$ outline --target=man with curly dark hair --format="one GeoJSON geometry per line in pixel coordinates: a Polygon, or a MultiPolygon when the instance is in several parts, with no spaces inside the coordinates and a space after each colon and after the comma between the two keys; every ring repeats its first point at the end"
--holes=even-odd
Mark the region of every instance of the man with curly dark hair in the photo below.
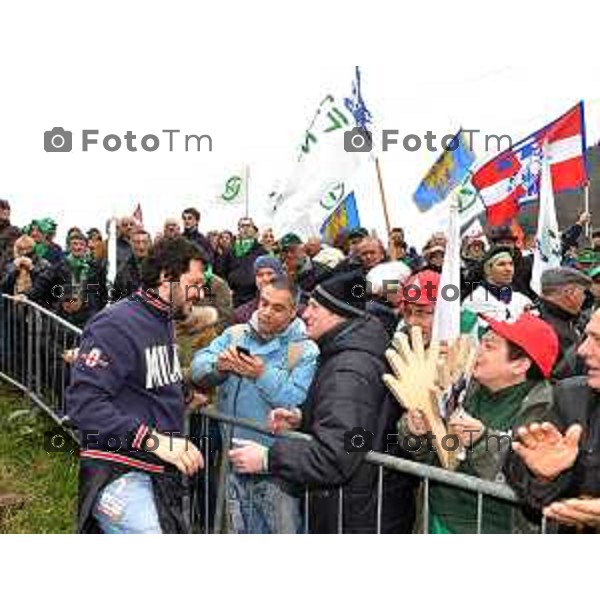
{"type": "Polygon", "coordinates": [[[183,490],[181,475],[190,476],[203,467],[203,458],[197,448],[183,437],[184,400],[181,369],[175,338],[173,321],[189,313],[192,302],[198,298],[203,281],[204,262],[198,249],[182,237],[157,243],[142,264],[141,273],[143,288],[131,296],[102,311],[89,322],[83,333],[78,357],[73,369],[71,383],[66,393],[68,415],[81,433],[79,520],[79,532],[102,531],[106,533],[163,533],[188,531],[182,506],[183,490]]]}

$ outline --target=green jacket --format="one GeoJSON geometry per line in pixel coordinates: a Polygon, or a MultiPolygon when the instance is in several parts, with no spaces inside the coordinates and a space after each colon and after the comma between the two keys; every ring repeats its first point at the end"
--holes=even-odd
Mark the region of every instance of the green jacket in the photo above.
{"type": "MultiPolygon", "coordinates": [[[[485,435],[468,450],[457,468],[458,472],[501,483],[505,482],[502,471],[507,457],[511,449],[510,437],[513,430],[527,423],[543,420],[552,407],[552,387],[548,382],[525,382],[494,394],[476,384],[469,390],[464,406],[469,415],[483,422],[486,427],[485,435]]],[[[477,533],[477,498],[476,494],[431,481],[430,488],[430,533],[477,533]]],[[[482,533],[506,533],[533,532],[537,524],[530,521],[509,503],[484,496],[482,533]]],[[[436,452],[429,452],[426,441],[418,452],[414,453],[415,460],[439,466],[436,452]]],[[[399,434],[402,439],[409,435],[405,419],[399,421],[399,434]]]]}

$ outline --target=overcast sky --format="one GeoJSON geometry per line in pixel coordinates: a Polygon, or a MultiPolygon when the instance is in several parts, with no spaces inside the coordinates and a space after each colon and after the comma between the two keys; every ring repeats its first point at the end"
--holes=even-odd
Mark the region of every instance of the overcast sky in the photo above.
{"type": "MultiPolygon", "coordinates": [[[[0,196],[12,200],[14,221],[22,225],[34,217],[52,216],[66,226],[98,226],[112,214],[128,214],[141,201],[148,227],[154,234],[166,216],[179,216],[180,209],[193,204],[203,212],[203,228],[234,228],[240,209],[220,209],[212,201],[227,172],[248,163],[251,171],[251,212],[261,220],[268,192],[288,174],[300,139],[319,102],[328,92],[349,93],[355,63],[363,68],[363,95],[379,127],[398,129],[404,134],[452,134],[460,127],[480,129],[486,134],[510,134],[515,140],[544,125],[583,98],[587,103],[588,142],[600,138],[600,87],[594,19],[580,17],[590,4],[571,2],[555,15],[512,1],[473,9],[466,3],[424,3],[416,9],[382,3],[304,3],[297,6],[256,2],[211,4],[210,13],[198,3],[104,2],[94,11],[84,12],[82,3],[20,3],[2,10],[2,108],[0,119],[0,196]],[[45,153],[42,134],[56,125],[76,132],[75,146],[79,146],[81,129],[98,129],[101,137],[131,130],[137,137],[177,128],[184,134],[210,134],[214,144],[212,153],[167,152],[166,137],[158,153],[106,152],[96,145],[89,152],[45,153]]],[[[382,157],[382,167],[393,223],[421,229],[410,197],[436,155],[426,150],[412,154],[397,148],[382,157]]],[[[368,225],[381,229],[381,212],[376,190],[366,188],[360,203],[368,225]]]]}

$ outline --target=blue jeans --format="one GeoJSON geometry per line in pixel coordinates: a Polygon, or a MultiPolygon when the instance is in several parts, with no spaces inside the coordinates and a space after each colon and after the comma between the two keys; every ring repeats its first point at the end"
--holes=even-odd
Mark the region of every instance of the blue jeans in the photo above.
{"type": "Polygon", "coordinates": [[[235,473],[231,473],[228,478],[227,489],[227,498],[229,529],[231,533],[242,534],[296,534],[300,532],[302,524],[300,508],[300,499],[284,491],[276,479],[268,476],[239,475],[235,473]]]}
{"type": "Polygon", "coordinates": [[[109,484],[100,492],[93,511],[93,515],[105,534],[162,534],[154,497],[152,483],[150,476],[139,472],[133,471],[120,477],[109,484]]]}

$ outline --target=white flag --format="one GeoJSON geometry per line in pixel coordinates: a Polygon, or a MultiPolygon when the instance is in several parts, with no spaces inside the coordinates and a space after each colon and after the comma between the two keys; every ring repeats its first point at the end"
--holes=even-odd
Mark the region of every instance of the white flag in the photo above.
{"type": "Polygon", "coordinates": [[[108,255],[107,280],[111,286],[115,286],[118,265],[117,264],[117,222],[116,218],[111,218],[108,224],[108,239],[107,243],[108,255]]]}
{"type": "Polygon", "coordinates": [[[371,158],[372,137],[367,128],[372,118],[362,99],[360,87],[360,73],[357,67],[357,76],[350,96],[328,94],[320,104],[304,136],[295,168],[284,187],[271,195],[271,205],[268,216],[277,237],[293,232],[302,236],[318,235],[323,223],[331,212],[347,194],[346,184],[355,172],[371,158]]]}
{"type": "Polygon", "coordinates": [[[552,157],[548,155],[548,146],[545,146],[543,152],[540,188],[540,193],[538,223],[532,272],[531,287],[537,294],[541,294],[541,279],[543,272],[551,268],[561,267],[561,242],[558,225],[550,165],[552,157]]]}
{"type": "Polygon", "coordinates": [[[228,174],[220,186],[217,192],[217,199],[218,203],[232,205],[244,204],[246,202],[248,189],[248,168],[242,168],[234,171],[228,174]]]}
{"type": "Polygon", "coordinates": [[[461,262],[460,249],[461,243],[459,221],[459,212],[457,199],[453,198],[450,207],[450,214],[448,232],[448,239],[436,305],[433,328],[432,339],[438,341],[452,342],[460,336],[461,307],[460,296],[460,274],[461,262]]]}

